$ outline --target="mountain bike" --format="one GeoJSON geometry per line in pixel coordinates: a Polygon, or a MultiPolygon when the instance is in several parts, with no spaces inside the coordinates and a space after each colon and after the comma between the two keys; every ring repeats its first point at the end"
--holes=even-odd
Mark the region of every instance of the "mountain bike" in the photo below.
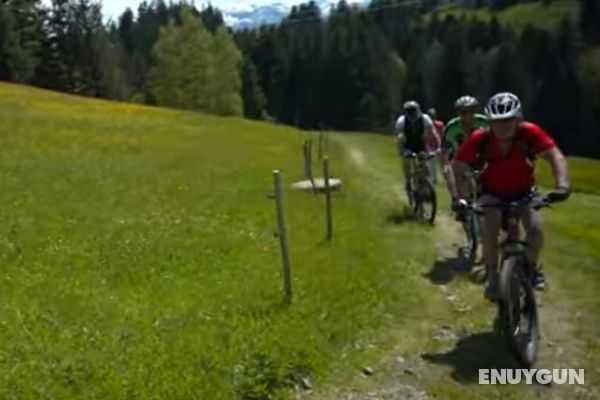
{"type": "Polygon", "coordinates": [[[435,187],[433,186],[431,173],[428,161],[437,155],[436,154],[424,152],[414,153],[410,152],[406,157],[412,162],[411,169],[413,172],[412,177],[409,181],[406,187],[407,195],[411,212],[418,218],[432,224],[435,219],[437,208],[437,201],[435,187]]]}
{"type": "Polygon", "coordinates": [[[496,327],[506,339],[510,350],[520,363],[527,367],[532,366],[537,357],[540,332],[538,316],[538,308],[532,282],[534,267],[529,261],[527,255],[527,242],[521,239],[519,226],[520,220],[520,213],[523,207],[530,207],[537,211],[552,204],[549,198],[531,195],[520,200],[512,202],[502,202],[497,204],[477,206],[477,212],[482,214],[482,208],[495,208],[502,211],[502,228],[505,237],[501,243],[501,266],[499,278],[498,311],[496,322],[496,327]]]}
{"type": "Polygon", "coordinates": [[[466,240],[465,245],[459,249],[459,256],[463,257],[468,263],[468,269],[472,268],[476,263],[477,253],[479,245],[480,231],[480,220],[481,216],[477,213],[477,210],[472,206],[476,204],[479,188],[479,183],[480,171],[476,170],[471,170],[465,173],[468,180],[468,189],[469,197],[467,200],[471,206],[467,208],[459,213],[459,218],[462,225],[466,240]]]}

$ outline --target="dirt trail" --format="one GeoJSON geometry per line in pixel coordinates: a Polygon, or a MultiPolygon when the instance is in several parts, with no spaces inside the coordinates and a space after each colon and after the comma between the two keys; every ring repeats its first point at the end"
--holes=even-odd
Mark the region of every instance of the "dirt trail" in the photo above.
{"type": "MultiPolygon", "coordinates": [[[[446,350],[426,355],[418,348],[408,353],[404,347],[396,353],[383,355],[380,365],[381,371],[370,377],[358,373],[347,385],[309,394],[309,398],[328,400],[373,400],[377,399],[398,400],[423,400],[435,397],[430,390],[431,385],[448,384],[456,394],[456,384],[462,385],[465,395],[475,389],[479,391],[482,387],[477,385],[477,368],[520,368],[507,352],[503,339],[492,333],[490,326],[483,330],[470,331],[447,324],[439,325],[438,310],[425,307],[418,335],[425,335],[447,344],[446,350]],[[364,384],[364,380],[371,380],[370,384],[364,384]]],[[[481,285],[450,284],[457,276],[453,270],[458,248],[463,242],[462,229],[443,209],[438,215],[431,237],[438,259],[436,263],[422,281],[423,290],[439,290],[450,308],[473,319],[482,319],[482,313],[490,313],[493,308],[483,300],[481,285]]],[[[540,356],[535,368],[580,368],[579,362],[587,346],[573,334],[577,325],[578,313],[553,296],[551,292],[540,294],[542,334],[540,356]]],[[[589,400],[600,398],[595,388],[588,386],[557,385],[550,387],[520,385],[516,388],[502,387],[514,391],[506,397],[496,388],[473,398],[529,398],[560,399],[573,398],[589,400]]],[[[393,195],[403,198],[403,190],[397,176],[388,174],[371,166],[368,158],[361,149],[349,143],[339,141],[345,146],[352,163],[372,180],[393,189],[393,195]]]]}

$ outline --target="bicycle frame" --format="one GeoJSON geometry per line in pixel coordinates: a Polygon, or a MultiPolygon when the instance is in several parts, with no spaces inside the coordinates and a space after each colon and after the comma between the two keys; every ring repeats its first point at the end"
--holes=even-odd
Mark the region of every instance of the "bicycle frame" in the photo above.
{"type": "Polygon", "coordinates": [[[412,178],[413,188],[416,187],[419,180],[423,179],[427,179],[431,181],[431,172],[427,163],[427,161],[435,156],[435,154],[424,152],[418,153],[410,153],[407,157],[411,160],[412,166],[411,164],[412,178]]]}
{"type": "Polygon", "coordinates": [[[525,240],[521,240],[520,233],[520,215],[522,204],[514,202],[507,205],[501,209],[503,222],[505,220],[506,226],[502,228],[506,233],[506,237],[501,244],[503,259],[505,255],[508,255],[524,252],[528,244],[525,240]]]}

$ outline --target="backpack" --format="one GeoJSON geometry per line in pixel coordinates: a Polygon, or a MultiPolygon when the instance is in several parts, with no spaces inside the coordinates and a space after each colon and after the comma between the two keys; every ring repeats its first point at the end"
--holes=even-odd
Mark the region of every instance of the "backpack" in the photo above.
{"type": "Polygon", "coordinates": [[[406,137],[408,148],[419,147],[418,143],[422,142],[422,138],[424,130],[424,119],[423,115],[422,115],[414,120],[405,119],[405,123],[404,130],[406,137]]]}
{"type": "MultiPolygon", "coordinates": [[[[481,170],[488,164],[490,160],[489,156],[490,152],[491,138],[491,131],[489,127],[484,129],[484,135],[480,141],[477,153],[475,165],[477,169],[481,170]]],[[[518,147],[528,162],[529,166],[533,169],[537,157],[532,145],[525,140],[520,127],[516,137],[512,140],[516,141],[518,147]]]]}

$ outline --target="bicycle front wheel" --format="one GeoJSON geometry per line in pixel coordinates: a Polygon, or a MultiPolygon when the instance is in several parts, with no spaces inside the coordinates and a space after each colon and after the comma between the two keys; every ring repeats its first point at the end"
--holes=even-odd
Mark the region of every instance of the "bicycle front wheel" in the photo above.
{"type": "Polygon", "coordinates": [[[463,223],[463,227],[465,232],[466,238],[466,247],[464,253],[464,255],[469,263],[469,267],[472,267],[476,264],[477,252],[479,244],[479,228],[478,217],[475,213],[471,211],[465,217],[463,223]]]}
{"type": "Polygon", "coordinates": [[[502,330],[507,340],[510,350],[525,367],[532,367],[537,357],[539,342],[539,326],[537,305],[530,278],[527,272],[529,267],[528,262],[524,254],[516,254],[510,256],[503,261],[500,274],[499,289],[499,312],[502,325],[502,330]]]}
{"type": "Polygon", "coordinates": [[[437,201],[435,189],[432,183],[427,179],[423,179],[420,183],[417,192],[417,196],[419,205],[418,210],[418,216],[423,220],[433,225],[436,215],[437,207],[437,201]]]}

